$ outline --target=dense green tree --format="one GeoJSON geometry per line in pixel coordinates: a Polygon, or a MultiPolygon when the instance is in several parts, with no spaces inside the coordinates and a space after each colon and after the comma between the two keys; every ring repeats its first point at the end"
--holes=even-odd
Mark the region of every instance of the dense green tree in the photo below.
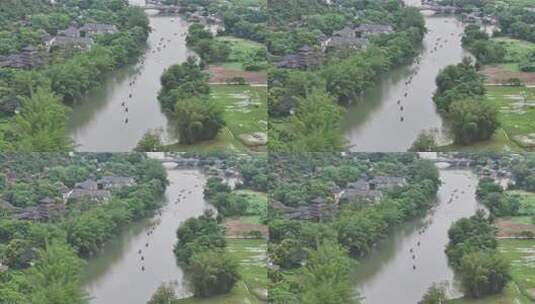
{"type": "Polygon", "coordinates": [[[483,84],[482,76],[478,74],[470,59],[465,58],[462,63],[455,65],[450,65],[440,72],[436,79],[437,89],[433,98],[434,101],[440,111],[448,112],[450,106],[453,101],[470,98],[480,97],[485,94],[485,88],[483,84]]]}
{"type": "Polygon", "coordinates": [[[294,151],[337,151],[342,149],[345,145],[344,139],[339,130],[339,121],[342,115],[343,111],[336,103],[333,98],[328,95],[324,92],[317,90],[312,92],[305,98],[300,98],[298,101],[295,115],[290,117],[289,124],[283,128],[274,130],[270,135],[270,140],[269,144],[272,151],[287,152],[294,151]]]}
{"type": "Polygon", "coordinates": [[[497,108],[493,105],[484,101],[468,100],[459,100],[454,102],[450,105],[448,115],[451,120],[451,129],[456,143],[461,144],[467,144],[488,139],[493,135],[495,130],[499,127],[498,114],[497,108]]]}
{"type": "Polygon", "coordinates": [[[433,283],[433,285],[427,290],[422,299],[417,303],[420,304],[443,304],[447,303],[447,296],[445,287],[435,283],[433,283]]]}
{"type": "Polygon", "coordinates": [[[418,135],[418,136],[409,149],[409,151],[416,152],[423,152],[436,151],[437,145],[436,143],[434,134],[429,132],[423,132],[418,135]]]}
{"type": "Polygon", "coordinates": [[[62,105],[57,97],[52,93],[43,89],[38,89],[32,97],[24,99],[22,112],[15,117],[14,126],[14,132],[17,139],[17,150],[22,151],[64,151],[71,150],[72,146],[71,141],[66,132],[66,128],[68,117],[68,111],[66,107],[62,105]]]}
{"type": "Polygon", "coordinates": [[[317,304],[336,304],[359,303],[354,294],[350,278],[350,273],[353,263],[343,248],[335,243],[326,243],[319,246],[319,248],[310,252],[307,262],[302,272],[303,280],[302,292],[300,294],[302,303],[317,304]]]}
{"type": "Polygon", "coordinates": [[[487,253],[475,252],[467,254],[463,257],[459,269],[462,285],[466,294],[470,297],[477,298],[487,295],[496,294],[501,292],[511,278],[509,274],[509,263],[497,253],[487,253]]]}
{"type": "Polygon", "coordinates": [[[502,186],[496,182],[493,178],[488,177],[484,177],[479,180],[478,185],[476,192],[476,194],[479,199],[483,199],[488,195],[492,193],[503,193],[504,190],[502,186]]]}
{"type": "Polygon", "coordinates": [[[520,205],[520,201],[517,197],[506,195],[497,192],[495,193],[491,193],[486,196],[482,201],[482,202],[489,210],[491,214],[498,217],[507,216],[512,216],[517,215],[520,205]]]}
{"type": "Polygon", "coordinates": [[[462,38],[462,42],[463,46],[467,47],[470,46],[475,42],[479,40],[489,40],[489,36],[486,32],[481,30],[481,29],[478,25],[470,24],[465,27],[464,33],[462,38]]]}
{"type": "Polygon", "coordinates": [[[483,64],[496,63],[500,63],[505,61],[505,57],[507,53],[506,48],[501,44],[497,42],[490,40],[478,40],[473,42],[469,48],[469,49],[475,56],[479,63],[483,64]]]}
{"type": "Polygon", "coordinates": [[[446,251],[450,263],[456,267],[460,265],[465,254],[481,251],[494,251],[497,247],[497,242],[495,238],[496,230],[489,222],[482,211],[478,211],[478,213],[470,218],[464,218],[459,220],[452,225],[448,231],[449,241],[446,251]]]}
{"type": "Polygon", "coordinates": [[[147,303],[148,304],[174,304],[177,299],[175,293],[174,288],[165,284],[164,284],[160,286],[147,303]]]}
{"type": "Polygon", "coordinates": [[[199,23],[193,23],[188,29],[188,34],[186,38],[186,41],[188,45],[196,45],[200,40],[209,39],[213,39],[213,36],[210,31],[206,30],[204,25],[203,25],[199,23]]]}
{"type": "Polygon", "coordinates": [[[147,131],[143,136],[134,149],[135,151],[142,152],[153,152],[162,151],[163,145],[160,138],[159,134],[155,132],[147,131]]]}
{"type": "Polygon", "coordinates": [[[226,247],[226,242],[224,236],[224,228],[219,224],[211,211],[206,211],[203,215],[197,218],[191,218],[186,221],[178,228],[177,233],[178,242],[175,246],[174,252],[179,262],[187,265],[191,263],[191,259],[194,254],[204,252],[215,249],[220,249],[226,247]]]}
{"type": "Polygon", "coordinates": [[[229,253],[219,250],[204,251],[206,252],[195,253],[191,258],[189,269],[191,276],[191,280],[195,296],[202,297],[208,297],[229,292],[240,278],[238,270],[239,265],[229,253]]]}
{"type": "Polygon", "coordinates": [[[85,293],[81,287],[79,277],[83,264],[68,245],[59,243],[52,243],[39,253],[39,257],[35,265],[28,270],[28,285],[30,289],[28,296],[29,303],[58,304],[84,304],[88,302],[85,293]]]}
{"type": "Polygon", "coordinates": [[[193,97],[205,96],[211,92],[207,82],[208,78],[208,75],[202,71],[194,58],[190,57],[187,61],[179,65],[172,66],[165,71],[161,77],[162,88],[158,96],[158,98],[164,110],[170,113],[175,112],[177,101],[193,97]]]}
{"type": "Polygon", "coordinates": [[[223,117],[223,111],[213,100],[204,100],[196,97],[178,100],[175,107],[175,115],[176,117],[180,143],[188,144],[192,144],[200,141],[214,139],[225,124],[223,117]]]}

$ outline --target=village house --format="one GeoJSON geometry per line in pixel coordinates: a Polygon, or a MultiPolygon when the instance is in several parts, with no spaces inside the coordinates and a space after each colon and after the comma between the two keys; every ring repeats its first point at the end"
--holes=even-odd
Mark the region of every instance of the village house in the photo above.
{"type": "Polygon", "coordinates": [[[277,211],[282,213],[286,218],[296,220],[306,220],[318,222],[323,222],[328,221],[335,217],[337,211],[337,207],[335,204],[329,203],[325,198],[319,197],[312,200],[307,204],[304,202],[299,202],[297,207],[289,207],[285,205],[278,201],[272,202],[270,205],[270,207],[277,211]]]}
{"type": "Polygon", "coordinates": [[[53,47],[66,48],[71,47],[69,48],[74,48],[79,49],[84,51],[90,49],[91,45],[93,44],[93,40],[91,38],[83,37],[55,36],[49,43],[49,50],[53,47]]]}
{"type": "Polygon", "coordinates": [[[390,188],[401,187],[407,184],[405,177],[385,176],[377,176],[369,180],[362,178],[353,183],[349,183],[340,198],[340,204],[362,202],[373,203],[379,201],[383,198],[383,191],[390,188]]]}
{"type": "Polygon", "coordinates": [[[389,34],[394,32],[393,28],[389,25],[371,24],[367,24],[357,25],[350,24],[338,31],[334,32],[330,38],[320,37],[320,42],[324,51],[327,51],[332,49],[349,48],[357,50],[363,50],[367,48],[369,44],[368,38],[372,36],[384,34],[389,34]]]}
{"type": "Polygon", "coordinates": [[[90,179],[86,180],[86,181],[75,184],[75,188],[69,193],[67,195],[67,201],[71,202],[74,201],[85,201],[100,202],[109,200],[111,197],[111,191],[103,189],[103,185],[96,182],[90,179]]]}
{"type": "Polygon", "coordinates": [[[75,184],[74,188],[76,189],[91,190],[98,190],[98,183],[96,182],[91,179],[88,179],[82,182],[76,183],[75,184]]]}
{"type": "Polygon", "coordinates": [[[277,65],[278,68],[297,69],[306,69],[313,68],[320,65],[322,60],[322,57],[320,53],[309,46],[305,45],[300,48],[296,54],[287,55],[282,58],[277,65]]]}
{"type": "Polygon", "coordinates": [[[17,54],[13,54],[6,56],[0,56],[0,67],[5,67],[21,69],[30,69],[35,68],[43,64],[46,60],[46,55],[40,50],[33,46],[28,46],[22,49],[21,53],[17,54]]]}
{"type": "Polygon", "coordinates": [[[367,38],[363,38],[358,35],[353,25],[349,25],[338,31],[334,32],[332,36],[326,39],[321,39],[323,40],[322,47],[322,51],[326,52],[330,50],[337,49],[345,49],[347,48],[357,50],[363,50],[367,48],[369,44],[369,40],[367,38]]]}
{"type": "Polygon", "coordinates": [[[78,29],[80,37],[91,37],[93,38],[98,35],[107,34],[113,34],[118,32],[118,30],[116,26],[111,24],[95,23],[87,23],[78,29]]]}
{"type": "Polygon", "coordinates": [[[94,42],[93,37],[94,39],[97,35],[108,34],[112,34],[118,32],[117,26],[111,24],[93,23],[88,23],[78,28],[76,24],[71,24],[67,29],[59,31],[57,36],[50,39],[45,44],[49,50],[53,47],[71,47],[83,50],[88,50],[94,42]]]}
{"type": "Polygon", "coordinates": [[[92,190],[78,189],[74,189],[70,194],[68,197],[68,201],[72,202],[75,201],[84,201],[101,202],[109,200],[111,198],[111,194],[110,191],[106,190],[92,190]]]}
{"type": "Polygon", "coordinates": [[[394,32],[393,27],[389,25],[371,24],[363,24],[354,28],[355,36],[359,38],[367,38],[376,35],[386,34],[390,34],[394,32]]]}
{"type": "Polygon", "coordinates": [[[390,188],[399,187],[405,186],[407,183],[406,178],[402,177],[390,176],[377,176],[373,178],[373,179],[369,181],[370,188],[373,190],[377,189],[378,190],[382,190],[390,188]]]}
{"type": "Polygon", "coordinates": [[[123,187],[127,186],[131,186],[135,184],[135,180],[131,177],[117,176],[103,176],[97,183],[97,188],[100,189],[104,189],[108,190],[110,189],[123,187]]]}
{"type": "Polygon", "coordinates": [[[24,209],[19,213],[18,213],[13,217],[19,220],[24,220],[46,222],[54,221],[62,216],[66,213],[65,204],[57,203],[53,200],[49,198],[44,199],[40,200],[37,206],[28,207],[24,209]]]}

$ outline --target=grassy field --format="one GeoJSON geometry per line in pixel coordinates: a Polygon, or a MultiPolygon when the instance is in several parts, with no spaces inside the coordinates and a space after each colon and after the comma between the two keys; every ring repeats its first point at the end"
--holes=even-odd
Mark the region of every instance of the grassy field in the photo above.
{"type": "Polygon", "coordinates": [[[535,240],[499,240],[499,250],[511,263],[511,274],[514,281],[523,295],[527,297],[531,297],[535,302],[535,240]]]}
{"type": "Polygon", "coordinates": [[[228,250],[236,259],[240,261],[240,273],[243,279],[235,285],[231,292],[226,295],[204,299],[195,298],[183,299],[177,302],[183,304],[255,304],[266,303],[259,294],[265,294],[268,282],[266,262],[266,258],[267,244],[265,240],[241,240],[228,240],[228,250]]]}
{"type": "Polygon", "coordinates": [[[229,69],[238,70],[245,70],[244,63],[250,58],[254,57],[254,54],[260,50],[266,48],[261,44],[250,40],[229,36],[220,36],[215,39],[228,43],[231,48],[231,53],[227,62],[219,65],[229,69]]]}
{"type": "Polygon", "coordinates": [[[501,294],[482,298],[483,299],[469,299],[464,298],[447,301],[451,304],[526,304],[533,303],[535,299],[535,240],[499,240],[499,250],[511,263],[511,273],[513,280],[501,294]],[[530,293],[533,300],[530,300],[530,293]]]}
{"type": "Polygon", "coordinates": [[[535,88],[515,87],[487,86],[487,101],[496,105],[499,111],[498,118],[502,127],[497,129],[493,137],[489,140],[472,144],[467,146],[453,145],[442,147],[441,150],[448,151],[517,151],[527,150],[531,151],[535,150],[535,88]]]}
{"type": "Polygon", "coordinates": [[[498,118],[504,131],[506,132],[508,138],[526,149],[535,148],[535,88],[513,87],[487,87],[487,97],[488,101],[494,103],[499,110],[499,114],[498,118]]]}
{"type": "MultiPolygon", "coordinates": [[[[176,144],[166,147],[170,151],[212,151],[216,150],[239,151],[245,151],[249,149],[240,139],[240,135],[244,134],[248,134],[256,132],[267,133],[267,87],[256,87],[245,85],[211,85],[211,96],[224,110],[224,119],[226,123],[226,127],[222,129],[215,139],[192,145],[186,145],[176,144]]],[[[261,146],[258,150],[263,150],[261,146]]]]}
{"type": "Polygon", "coordinates": [[[223,85],[212,86],[212,97],[225,109],[224,116],[228,128],[233,135],[233,138],[238,138],[243,134],[249,134],[257,132],[267,133],[267,87],[262,87],[223,85]]]}

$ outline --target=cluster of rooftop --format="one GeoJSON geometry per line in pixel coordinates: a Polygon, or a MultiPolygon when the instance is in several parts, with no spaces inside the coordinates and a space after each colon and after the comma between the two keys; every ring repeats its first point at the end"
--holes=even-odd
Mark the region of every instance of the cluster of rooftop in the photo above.
{"type": "Polygon", "coordinates": [[[104,176],[97,181],[90,179],[75,184],[73,188],[71,189],[63,184],[60,185],[61,198],[56,198],[46,197],[39,200],[36,205],[21,209],[16,207],[4,200],[0,200],[0,213],[12,215],[15,219],[45,222],[50,222],[66,214],[68,204],[81,203],[104,203],[112,197],[111,190],[123,187],[135,185],[135,181],[132,177],[118,176],[104,176]]]}
{"type": "Polygon", "coordinates": [[[21,69],[31,69],[39,66],[45,63],[48,57],[47,53],[54,47],[65,48],[69,47],[79,49],[83,51],[90,49],[94,42],[94,38],[98,35],[107,34],[112,34],[118,32],[117,26],[111,24],[95,23],[88,23],[80,27],[75,24],[71,24],[67,29],[59,31],[56,36],[46,35],[42,38],[44,48],[38,48],[34,46],[27,46],[19,53],[6,56],[0,56],[0,67],[5,67],[21,69]]]}
{"type": "Polygon", "coordinates": [[[304,46],[297,51],[297,53],[284,56],[278,63],[277,67],[281,68],[298,69],[306,69],[320,65],[324,54],[332,50],[343,49],[350,49],[356,51],[365,50],[369,44],[369,37],[377,35],[394,33],[391,25],[369,24],[363,24],[359,25],[349,24],[342,29],[333,33],[330,37],[325,35],[319,37],[320,49],[314,49],[307,45],[304,46]]]}
{"type": "Polygon", "coordinates": [[[322,222],[332,219],[336,214],[339,207],[345,204],[372,204],[379,201],[383,198],[385,190],[397,187],[404,187],[407,183],[406,178],[394,176],[377,176],[371,179],[366,176],[362,176],[356,182],[347,184],[344,190],[336,186],[332,188],[333,199],[327,199],[322,197],[318,197],[308,202],[300,202],[297,207],[290,207],[285,205],[280,202],[274,202],[270,204],[270,207],[280,212],[286,217],[290,219],[308,220],[322,222]]]}

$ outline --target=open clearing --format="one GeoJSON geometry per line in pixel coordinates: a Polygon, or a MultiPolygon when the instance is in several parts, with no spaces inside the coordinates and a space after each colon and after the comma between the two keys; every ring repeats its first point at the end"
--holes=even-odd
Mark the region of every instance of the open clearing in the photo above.
{"type": "Polygon", "coordinates": [[[263,87],[242,86],[234,85],[217,85],[211,87],[212,91],[211,95],[224,109],[224,118],[230,131],[234,138],[238,139],[242,144],[252,149],[257,148],[256,150],[263,150],[267,142],[267,88],[263,87]],[[243,138],[248,135],[253,136],[258,136],[258,140],[243,138]]]}
{"type": "Polygon", "coordinates": [[[499,111],[498,119],[502,127],[507,134],[508,138],[527,150],[531,150],[535,149],[535,88],[515,87],[487,87],[487,100],[495,104],[499,111]]]}

